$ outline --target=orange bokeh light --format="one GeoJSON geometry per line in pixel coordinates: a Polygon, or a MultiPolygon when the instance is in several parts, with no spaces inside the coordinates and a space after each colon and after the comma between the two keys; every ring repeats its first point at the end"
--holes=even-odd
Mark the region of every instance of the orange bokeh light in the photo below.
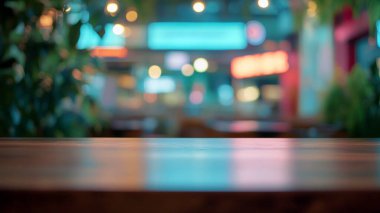
{"type": "Polygon", "coordinates": [[[233,77],[239,79],[253,77],[268,75],[278,74],[286,72],[289,68],[288,57],[287,53],[284,51],[274,51],[276,52],[271,52],[260,54],[243,56],[234,58],[231,63],[231,72],[233,77]]]}
{"type": "Polygon", "coordinates": [[[107,58],[123,58],[127,57],[128,51],[126,48],[109,48],[111,47],[105,48],[101,47],[97,47],[91,51],[91,55],[92,57],[107,58]]]}

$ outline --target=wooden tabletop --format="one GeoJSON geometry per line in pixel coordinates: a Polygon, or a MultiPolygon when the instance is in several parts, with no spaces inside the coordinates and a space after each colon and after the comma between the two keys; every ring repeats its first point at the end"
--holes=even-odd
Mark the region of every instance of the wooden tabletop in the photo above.
{"type": "Polygon", "coordinates": [[[84,210],[88,208],[95,210],[124,210],[148,211],[155,209],[155,205],[163,205],[162,210],[167,212],[190,211],[210,211],[227,212],[233,210],[283,210],[309,211],[330,209],[341,210],[353,210],[360,207],[369,210],[380,209],[377,205],[371,205],[371,199],[378,200],[380,196],[380,141],[375,139],[202,139],[116,139],[100,138],[91,139],[0,139],[0,211],[18,211],[26,210],[38,212],[44,206],[45,210],[84,210]],[[25,205],[18,205],[21,200],[25,205]],[[212,201],[213,205],[206,204],[212,201]]]}

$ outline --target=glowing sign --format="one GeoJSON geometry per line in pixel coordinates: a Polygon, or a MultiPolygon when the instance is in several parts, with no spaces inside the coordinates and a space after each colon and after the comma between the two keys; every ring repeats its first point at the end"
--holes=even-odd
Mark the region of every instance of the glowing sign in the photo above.
{"type": "Polygon", "coordinates": [[[85,24],[81,26],[80,30],[80,34],[79,39],[77,43],[77,48],[80,49],[89,49],[98,46],[101,41],[101,37],[98,35],[90,24],[85,24]]]}
{"type": "Polygon", "coordinates": [[[79,39],[77,43],[77,48],[80,49],[92,49],[99,46],[106,47],[121,47],[125,46],[126,41],[124,36],[122,35],[116,35],[113,31],[114,24],[107,24],[105,27],[105,33],[102,38],[99,36],[90,24],[85,24],[81,26],[79,39]]]}
{"type": "Polygon", "coordinates": [[[285,51],[278,51],[274,52],[270,52],[262,54],[250,55],[234,58],[231,63],[231,72],[233,77],[238,79],[268,75],[284,73],[289,70],[288,56],[285,51]]]}
{"type": "Polygon", "coordinates": [[[155,50],[222,50],[245,49],[247,45],[246,27],[244,23],[234,22],[198,22],[200,23],[192,22],[159,22],[155,23],[151,23],[148,27],[148,48],[155,50]]]}
{"type": "Polygon", "coordinates": [[[116,47],[114,48],[110,47],[108,48],[100,47],[96,47],[91,51],[91,55],[92,57],[107,58],[123,58],[127,57],[128,50],[125,48],[120,48],[116,47]]]}
{"type": "Polygon", "coordinates": [[[262,24],[260,22],[256,21],[251,21],[247,23],[247,31],[248,41],[250,44],[255,46],[260,45],[263,43],[266,37],[266,30],[262,24]]]}
{"type": "Polygon", "coordinates": [[[147,78],[144,83],[144,89],[146,93],[154,94],[161,93],[167,93],[175,91],[176,86],[175,82],[172,78],[168,77],[160,77],[162,78],[155,79],[151,78],[147,78]]]}
{"type": "Polygon", "coordinates": [[[377,44],[379,48],[380,46],[380,20],[378,20],[377,23],[377,44]]]}

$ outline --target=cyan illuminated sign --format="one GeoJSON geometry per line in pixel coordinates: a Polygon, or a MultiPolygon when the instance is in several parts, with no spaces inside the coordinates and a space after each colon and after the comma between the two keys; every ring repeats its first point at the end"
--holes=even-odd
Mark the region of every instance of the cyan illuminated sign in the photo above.
{"type": "Polygon", "coordinates": [[[234,22],[157,22],[155,23],[151,23],[148,27],[148,48],[155,50],[228,50],[245,49],[247,45],[246,25],[244,23],[234,22]]]}
{"type": "Polygon", "coordinates": [[[146,93],[156,94],[159,93],[167,93],[174,92],[176,88],[176,84],[174,80],[170,77],[165,76],[157,79],[147,78],[144,82],[144,89],[146,93]]]}
{"type": "Polygon", "coordinates": [[[121,35],[117,35],[112,32],[113,24],[107,24],[105,27],[105,33],[102,38],[98,35],[90,24],[85,24],[81,26],[79,39],[77,43],[77,48],[80,49],[93,49],[96,47],[124,47],[126,42],[126,38],[121,35]]]}
{"type": "Polygon", "coordinates": [[[378,20],[377,23],[377,42],[379,48],[380,46],[380,20],[378,20]]]}

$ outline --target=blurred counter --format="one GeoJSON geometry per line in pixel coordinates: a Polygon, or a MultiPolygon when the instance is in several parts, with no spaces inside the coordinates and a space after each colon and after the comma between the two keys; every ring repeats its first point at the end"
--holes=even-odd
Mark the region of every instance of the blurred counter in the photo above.
{"type": "Polygon", "coordinates": [[[0,212],[12,212],[19,211],[38,212],[45,211],[52,212],[87,211],[117,211],[148,212],[158,209],[163,212],[228,212],[253,210],[260,211],[358,211],[379,211],[378,198],[380,194],[380,140],[371,139],[286,139],[260,138],[220,139],[208,138],[189,139],[175,138],[168,139],[108,138],[97,139],[0,139],[0,212]]]}

